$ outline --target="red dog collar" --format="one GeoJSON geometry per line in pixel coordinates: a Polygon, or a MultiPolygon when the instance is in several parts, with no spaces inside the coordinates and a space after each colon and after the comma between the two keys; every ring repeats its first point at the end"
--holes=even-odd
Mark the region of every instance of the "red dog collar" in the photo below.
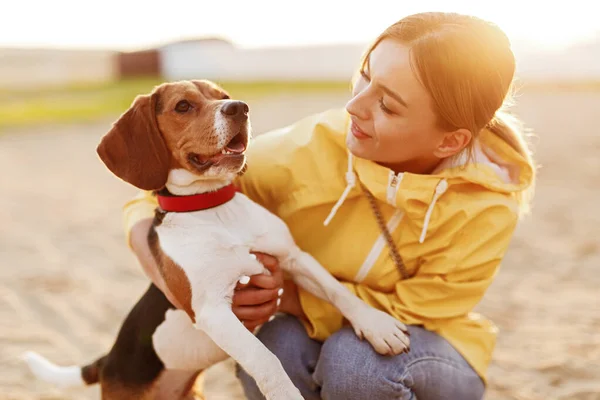
{"type": "Polygon", "coordinates": [[[186,196],[166,196],[157,194],[158,203],[162,210],[169,212],[189,212],[203,210],[215,207],[223,204],[231,200],[234,196],[237,190],[233,183],[216,191],[186,196]]]}

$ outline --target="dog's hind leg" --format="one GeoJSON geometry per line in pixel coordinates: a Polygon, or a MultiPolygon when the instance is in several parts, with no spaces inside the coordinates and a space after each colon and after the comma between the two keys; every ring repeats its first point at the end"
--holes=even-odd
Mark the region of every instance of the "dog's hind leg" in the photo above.
{"type": "Polygon", "coordinates": [[[166,312],[173,307],[160,290],[155,285],[151,285],[127,316],[121,328],[113,346],[103,362],[103,368],[99,370],[99,379],[102,386],[102,400],[141,400],[152,399],[153,388],[159,377],[164,370],[164,366],[153,347],[152,336],[158,326],[164,321],[166,312]]]}
{"type": "Polygon", "coordinates": [[[184,310],[168,310],[166,314],[165,320],[156,330],[152,338],[155,351],[167,369],[195,371],[193,370],[205,369],[215,364],[228,358],[227,354],[211,340],[209,336],[203,331],[195,328],[192,321],[184,310]]]}
{"type": "Polygon", "coordinates": [[[164,370],[155,383],[152,388],[152,400],[204,400],[200,390],[196,390],[198,386],[201,390],[202,384],[201,371],[166,370],[164,370]]]}
{"type": "Polygon", "coordinates": [[[157,378],[153,382],[136,385],[135,386],[127,385],[117,381],[105,380],[102,383],[102,400],[202,400],[204,399],[197,385],[201,371],[167,370],[163,370],[157,378]]]}

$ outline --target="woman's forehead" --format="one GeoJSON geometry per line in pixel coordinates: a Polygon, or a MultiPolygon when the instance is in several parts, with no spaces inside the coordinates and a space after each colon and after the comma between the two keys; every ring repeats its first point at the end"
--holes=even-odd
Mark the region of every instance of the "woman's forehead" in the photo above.
{"type": "Polygon", "coordinates": [[[425,89],[421,84],[412,66],[411,59],[410,48],[397,41],[389,39],[385,39],[376,46],[369,56],[367,67],[372,79],[379,84],[384,86],[397,93],[409,103],[420,103],[428,100],[428,94],[425,89]]]}
{"type": "Polygon", "coordinates": [[[410,47],[407,46],[395,40],[389,39],[384,39],[374,47],[369,56],[369,61],[371,64],[375,63],[385,65],[392,64],[403,67],[410,66],[410,47]]]}

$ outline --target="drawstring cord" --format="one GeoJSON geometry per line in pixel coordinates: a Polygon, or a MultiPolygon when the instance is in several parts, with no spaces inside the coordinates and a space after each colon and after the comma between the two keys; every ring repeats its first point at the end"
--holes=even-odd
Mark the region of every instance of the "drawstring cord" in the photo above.
{"type": "Polygon", "coordinates": [[[347,171],[345,175],[347,185],[344,191],[332,209],[330,213],[324,222],[324,225],[327,226],[331,221],[343,203],[350,192],[356,185],[357,180],[356,175],[353,170],[353,158],[352,154],[348,151],[348,167],[347,171]]]}
{"type": "Polygon", "coordinates": [[[448,182],[444,179],[438,183],[436,187],[433,199],[427,210],[425,218],[424,223],[419,242],[423,243],[425,239],[432,212],[437,201],[442,194],[448,189],[448,182]]]}

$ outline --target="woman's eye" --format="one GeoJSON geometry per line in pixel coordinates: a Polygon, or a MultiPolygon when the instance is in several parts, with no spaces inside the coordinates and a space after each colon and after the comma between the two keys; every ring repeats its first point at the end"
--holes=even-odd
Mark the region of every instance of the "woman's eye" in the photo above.
{"type": "Polygon", "coordinates": [[[175,107],[175,111],[179,113],[183,113],[187,112],[191,108],[191,104],[186,100],[182,100],[177,103],[175,107]]]}
{"type": "Polygon", "coordinates": [[[385,104],[383,100],[383,98],[382,97],[379,101],[380,108],[381,108],[384,113],[389,114],[393,114],[393,111],[388,108],[385,104]]]}

